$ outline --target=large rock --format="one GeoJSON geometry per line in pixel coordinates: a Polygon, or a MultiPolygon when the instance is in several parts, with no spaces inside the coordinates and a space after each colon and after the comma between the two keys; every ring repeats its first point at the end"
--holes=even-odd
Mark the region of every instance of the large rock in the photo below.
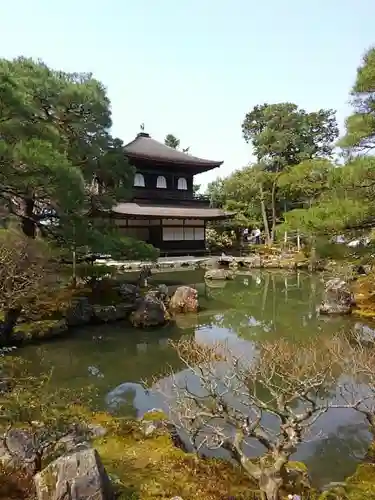
{"type": "Polygon", "coordinates": [[[137,286],[131,284],[125,283],[121,284],[120,284],[117,290],[123,301],[127,303],[133,303],[139,296],[139,290],[137,286]]]}
{"type": "Polygon", "coordinates": [[[335,278],[330,280],[326,283],[323,301],[318,309],[321,314],[337,314],[342,315],[351,313],[355,303],[354,297],[347,283],[339,278],[335,278]]]}
{"type": "Polygon", "coordinates": [[[170,318],[163,300],[157,296],[154,292],[149,293],[143,298],[139,300],[135,311],[130,315],[130,320],[134,327],[151,327],[164,325],[170,318]]]}
{"type": "Polygon", "coordinates": [[[84,325],[90,323],[93,315],[93,308],[89,301],[87,297],[79,297],[73,301],[71,306],[68,309],[66,313],[66,322],[69,327],[78,326],[84,325]]]}
{"type": "Polygon", "coordinates": [[[199,306],[198,299],[198,293],[196,289],[186,286],[179,286],[171,298],[169,305],[169,309],[174,312],[181,313],[193,312],[197,312],[199,306]]]}
{"type": "Polygon", "coordinates": [[[151,289],[153,290],[148,291],[147,295],[150,296],[154,297],[162,301],[165,305],[167,307],[169,303],[170,299],[168,287],[164,284],[160,284],[156,289],[151,289]]]}
{"type": "Polygon", "coordinates": [[[93,305],[93,319],[97,322],[103,322],[103,323],[116,321],[126,319],[129,315],[135,308],[135,301],[134,304],[120,303],[121,304],[103,306],[101,305],[93,305]]]}
{"type": "Polygon", "coordinates": [[[114,500],[114,494],[112,485],[99,456],[95,449],[89,448],[59,458],[50,464],[42,471],[34,477],[38,500],[114,500]]]}
{"type": "Polygon", "coordinates": [[[31,435],[26,431],[19,429],[11,429],[8,434],[6,440],[6,446],[0,439],[0,463],[5,466],[13,467],[17,469],[24,467],[33,469],[33,461],[35,457],[35,449],[31,435]]]}
{"type": "Polygon", "coordinates": [[[227,269],[222,269],[218,268],[220,269],[213,269],[206,271],[204,278],[207,280],[231,280],[235,277],[234,276],[233,272],[227,269]]]}

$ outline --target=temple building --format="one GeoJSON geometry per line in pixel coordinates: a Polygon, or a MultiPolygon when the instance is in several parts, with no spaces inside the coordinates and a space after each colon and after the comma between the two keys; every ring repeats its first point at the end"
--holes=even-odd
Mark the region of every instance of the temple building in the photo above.
{"type": "Polygon", "coordinates": [[[112,209],[112,216],[116,224],[124,235],[136,238],[147,242],[160,249],[162,255],[201,254],[205,252],[205,243],[206,225],[208,221],[215,221],[228,218],[234,215],[218,209],[210,208],[209,200],[200,195],[194,195],[193,182],[194,175],[219,167],[223,162],[203,159],[193,156],[169,147],[151,138],[147,133],[140,132],[134,140],[125,146],[126,154],[130,163],[135,168],[134,183],[131,199],[125,202],[120,203],[112,209]]]}

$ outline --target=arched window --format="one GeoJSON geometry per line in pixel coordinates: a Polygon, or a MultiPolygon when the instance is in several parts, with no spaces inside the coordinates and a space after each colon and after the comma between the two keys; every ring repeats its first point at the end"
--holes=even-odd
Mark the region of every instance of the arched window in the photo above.
{"type": "Polygon", "coordinates": [[[178,179],[178,183],[177,186],[178,190],[187,190],[187,183],[186,179],[181,177],[181,178],[178,179]]]}
{"type": "Polygon", "coordinates": [[[136,173],[134,179],[134,187],[145,187],[145,183],[144,176],[142,174],[138,173],[136,173]]]}
{"type": "Polygon", "coordinates": [[[166,179],[164,176],[158,176],[157,178],[157,182],[156,187],[159,188],[165,189],[167,188],[167,184],[166,179]]]}

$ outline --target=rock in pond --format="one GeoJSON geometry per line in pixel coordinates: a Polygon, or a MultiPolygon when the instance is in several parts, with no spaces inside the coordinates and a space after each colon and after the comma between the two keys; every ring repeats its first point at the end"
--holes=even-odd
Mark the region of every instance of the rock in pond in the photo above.
{"type": "Polygon", "coordinates": [[[335,278],[330,280],[326,283],[323,301],[319,307],[320,314],[331,315],[329,314],[341,315],[350,314],[355,304],[354,297],[347,283],[343,280],[339,278],[335,278]]]}
{"type": "Polygon", "coordinates": [[[135,304],[119,303],[121,304],[103,306],[101,305],[93,305],[93,319],[97,322],[112,322],[120,320],[126,319],[129,315],[135,308],[135,304]]]}
{"type": "Polygon", "coordinates": [[[170,300],[168,287],[164,284],[160,284],[156,289],[153,289],[148,292],[147,295],[152,296],[160,300],[167,306],[168,306],[170,300]]]}
{"type": "Polygon", "coordinates": [[[179,286],[176,290],[171,299],[169,305],[169,309],[174,312],[180,313],[197,312],[199,306],[198,299],[198,294],[197,290],[191,287],[187,286],[179,286]]]}
{"type": "Polygon", "coordinates": [[[114,500],[114,492],[109,478],[98,454],[95,449],[90,448],[63,456],[51,463],[43,470],[34,477],[38,500],[114,500]]]}
{"type": "Polygon", "coordinates": [[[66,315],[66,322],[69,327],[79,326],[88,324],[91,320],[93,315],[93,308],[89,301],[88,297],[79,297],[73,301],[71,307],[67,310],[66,315]]]}
{"type": "Polygon", "coordinates": [[[158,297],[154,290],[145,295],[145,297],[139,300],[135,311],[130,315],[130,320],[134,327],[146,327],[161,326],[168,322],[170,318],[165,305],[162,299],[158,297]]]}
{"type": "Polygon", "coordinates": [[[205,274],[204,278],[207,280],[231,280],[235,277],[234,276],[233,272],[227,269],[222,269],[218,268],[220,269],[214,269],[208,270],[205,274]]]}
{"type": "Polygon", "coordinates": [[[121,283],[123,284],[120,284],[117,290],[123,301],[127,303],[134,303],[135,301],[139,296],[139,291],[138,287],[132,284],[125,283],[121,283]]]}

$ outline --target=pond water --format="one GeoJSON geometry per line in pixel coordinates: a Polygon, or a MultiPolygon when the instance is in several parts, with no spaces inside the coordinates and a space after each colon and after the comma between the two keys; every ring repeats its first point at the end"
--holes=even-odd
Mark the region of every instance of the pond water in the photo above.
{"type": "MultiPolygon", "coordinates": [[[[144,331],[131,328],[124,323],[78,329],[66,338],[58,339],[42,345],[24,347],[21,352],[23,357],[32,362],[33,369],[45,371],[53,368],[52,384],[62,387],[80,388],[95,384],[98,394],[95,404],[97,408],[109,410],[122,415],[139,416],[149,409],[164,406],[160,396],[156,393],[145,393],[139,381],[158,378],[168,365],[177,373],[183,372],[184,367],[168,343],[170,339],[178,339],[185,335],[194,336],[199,342],[227,341],[235,351],[255,340],[283,337],[291,339],[306,339],[313,335],[330,336],[339,330],[364,327],[350,318],[337,318],[317,317],[316,308],[321,299],[323,285],[319,276],[311,276],[302,272],[289,274],[257,271],[239,276],[233,281],[204,284],[203,273],[186,271],[154,275],[154,283],[165,283],[172,288],[178,284],[189,284],[197,288],[203,310],[198,314],[187,315],[178,317],[175,325],[149,331],[144,331]]],[[[356,413],[331,410],[319,420],[310,440],[301,447],[295,459],[304,461],[308,467],[314,482],[317,486],[332,481],[339,481],[354,471],[357,462],[367,450],[369,437],[366,426],[356,413]]]]}

